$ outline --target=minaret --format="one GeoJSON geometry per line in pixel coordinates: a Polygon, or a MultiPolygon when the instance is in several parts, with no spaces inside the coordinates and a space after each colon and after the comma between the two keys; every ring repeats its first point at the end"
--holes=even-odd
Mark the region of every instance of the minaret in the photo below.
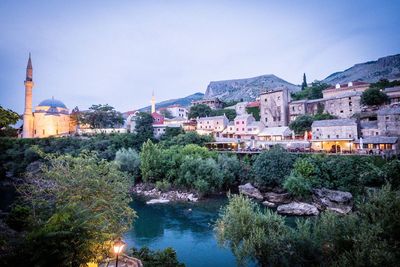
{"type": "Polygon", "coordinates": [[[33,80],[33,72],[31,58],[30,52],[26,71],[26,80],[24,81],[25,89],[25,107],[23,117],[23,132],[22,137],[25,138],[32,138],[33,136],[33,123],[32,102],[32,89],[34,85],[33,80]]]}
{"type": "Polygon", "coordinates": [[[156,112],[155,103],[154,89],[152,93],[151,104],[151,113],[152,113],[156,112]]]}

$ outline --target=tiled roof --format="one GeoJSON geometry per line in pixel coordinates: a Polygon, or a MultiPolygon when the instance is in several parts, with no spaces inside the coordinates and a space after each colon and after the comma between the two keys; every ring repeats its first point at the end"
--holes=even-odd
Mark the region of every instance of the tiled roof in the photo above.
{"type": "Polygon", "coordinates": [[[321,127],[338,126],[353,126],[357,125],[355,120],[351,119],[333,119],[331,120],[321,120],[315,121],[312,123],[312,127],[321,127]]]}

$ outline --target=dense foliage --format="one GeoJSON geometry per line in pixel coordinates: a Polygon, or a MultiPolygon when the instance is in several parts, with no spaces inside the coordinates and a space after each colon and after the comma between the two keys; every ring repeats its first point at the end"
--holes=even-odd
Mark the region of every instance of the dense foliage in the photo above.
{"type": "Polygon", "coordinates": [[[393,87],[398,86],[400,86],[400,80],[398,80],[390,81],[386,79],[382,79],[375,83],[372,83],[370,84],[370,88],[376,88],[381,89],[393,87]]]}
{"type": "Polygon", "coordinates": [[[371,87],[364,91],[361,96],[361,104],[371,106],[384,104],[388,102],[389,98],[386,93],[385,93],[380,89],[375,87],[371,87]]]}
{"type": "Polygon", "coordinates": [[[80,123],[89,125],[90,127],[95,129],[106,128],[113,128],[123,124],[124,121],[121,113],[116,111],[113,107],[106,104],[102,105],[101,103],[97,105],[92,105],[89,110],[84,112],[80,112],[78,119],[80,123]]]}
{"type": "Polygon", "coordinates": [[[77,266],[101,259],[108,255],[110,248],[110,242],[129,229],[136,213],[129,207],[130,199],[129,190],[131,183],[125,174],[117,170],[117,166],[112,162],[105,161],[91,154],[82,154],[75,157],[68,155],[57,156],[47,155],[47,164],[41,166],[39,172],[29,174],[18,188],[20,196],[18,203],[10,214],[11,219],[7,220],[10,226],[17,230],[23,230],[27,233],[22,236],[21,245],[15,250],[18,254],[4,258],[5,264],[26,264],[26,266],[77,266]],[[15,212],[20,217],[16,217],[15,212]]]}
{"type": "Polygon", "coordinates": [[[236,257],[239,264],[243,265],[249,260],[255,261],[262,266],[396,266],[400,259],[400,196],[399,191],[393,191],[388,185],[381,189],[368,195],[366,199],[358,204],[358,212],[346,216],[342,216],[329,212],[325,212],[318,218],[311,220],[297,219],[295,228],[285,224],[285,218],[268,209],[262,211],[259,206],[244,196],[237,196],[231,197],[228,205],[223,209],[215,227],[219,244],[230,248],[236,257]]]}
{"type": "Polygon", "coordinates": [[[204,104],[199,104],[191,107],[189,111],[188,116],[191,119],[195,119],[199,117],[205,117],[210,116],[211,112],[212,114],[212,109],[208,106],[204,104]]]}
{"type": "Polygon", "coordinates": [[[313,122],[317,120],[321,120],[336,119],[337,117],[332,115],[328,113],[318,113],[315,115],[301,115],[297,117],[294,121],[290,122],[289,127],[289,128],[295,132],[295,134],[304,134],[305,131],[311,131],[311,127],[313,122]]]}
{"type": "Polygon", "coordinates": [[[260,107],[246,107],[246,111],[248,114],[252,114],[256,121],[260,121],[260,107]]]}
{"type": "Polygon", "coordinates": [[[291,95],[293,100],[312,99],[318,99],[323,97],[322,91],[329,87],[329,85],[321,82],[319,81],[314,81],[311,85],[310,87],[304,87],[304,90],[302,87],[302,90],[291,95]]]}
{"type": "Polygon", "coordinates": [[[139,258],[144,266],[149,267],[184,267],[185,265],[179,262],[175,251],[173,248],[169,247],[163,250],[159,250],[153,251],[147,247],[143,247],[139,250],[132,248],[130,254],[134,257],[139,258]]]}
{"type": "Polygon", "coordinates": [[[140,157],[138,153],[134,150],[131,148],[127,148],[129,149],[122,148],[116,152],[115,159],[115,161],[120,170],[129,174],[131,177],[132,182],[133,182],[138,178],[140,177],[140,173],[139,169],[140,165],[140,157]]]}
{"type": "Polygon", "coordinates": [[[17,130],[9,126],[15,124],[20,118],[20,116],[15,112],[9,109],[6,109],[1,106],[0,107],[0,136],[8,136],[13,137],[17,136],[17,130]]]}

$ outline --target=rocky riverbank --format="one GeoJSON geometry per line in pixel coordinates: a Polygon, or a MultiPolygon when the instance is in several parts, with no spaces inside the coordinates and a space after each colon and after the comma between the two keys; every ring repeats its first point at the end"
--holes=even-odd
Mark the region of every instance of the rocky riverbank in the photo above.
{"type": "Polygon", "coordinates": [[[164,203],[181,201],[196,202],[199,200],[199,196],[195,193],[191,192],[184,192],[176,190],[171,190],[164,192],[158,189],[152,184],[147,184],[141,183],[136,185],[132,189],[132,193],[142,196],[150,198],[151,199],[145,203],[150,204],[159,204],[164,203]]]}
{"type": "Polygon", "coordinates": [[[277,213],[288,215],[299,215],[303,216],[312,215],[318,215],[322,211],[328,210],[343,214],[347,214],[352,211],[353,205],[353,197],[351,193],[323,188],[319,189],[314,189],[312,193],[312,197],[310,201],[305,201],[293,198],[290,193],[274,192],[262,192],[251,184],[247,182],[247,184],[239,186],[239,192],[250,197],[262,202],[266,206],[272,208],[277,208],[277,213]]]}

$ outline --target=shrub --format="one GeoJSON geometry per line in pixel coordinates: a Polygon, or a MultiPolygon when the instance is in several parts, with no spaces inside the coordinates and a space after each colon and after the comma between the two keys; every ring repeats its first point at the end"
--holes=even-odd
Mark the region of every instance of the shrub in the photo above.
{"type": "Polygon", "coordinates": [[[163,192],[165,192],[169,190],[170,190],[171,186],[170,182],[167,180],[165,179],[161,181],[157,181],[155,186],[156,186],[157,189],[163,192]]]}
{"type": "Polygon", "coordinates": [[[282,187],[292,194],[297,197],[301,197],[303,198],[309,196],[311,192],[312,187],[310,181],[305,178],[304,176],[297,174],[290,174],[285,180],[282,187]]]}
{"type": "Polygon", "coordinates": [[[116,152],[115,159],[115,161],[121,171],[127,172],[135,178],[139,177],[140,173],[140,157],[138,153],[134,150],[130,148],[127,149],[123,148],[116,152]]]}
{"type": "Polygon", "coordinates": [[[255,183],[259,186],[263,187],[268,186],[281,186],[284,179],[287,175],[289,175],[295,161],[296,156],[285,151],[279,147],[275,147],[267,151],[262,153],[258,155],[252,167],[251,171],[254,178],[255,183]]]}

